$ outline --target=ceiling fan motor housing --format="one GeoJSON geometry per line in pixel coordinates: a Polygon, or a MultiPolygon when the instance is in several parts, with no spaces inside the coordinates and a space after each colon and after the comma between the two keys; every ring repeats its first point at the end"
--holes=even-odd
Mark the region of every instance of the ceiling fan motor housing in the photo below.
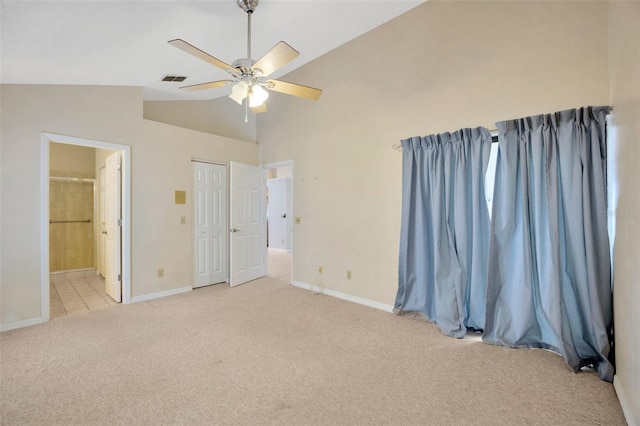
{"type": "Polygon", "coordinates": [[[258,5],[259,1],[260,0],[237,0],[237,2],[238,6],[246,12],[249,13],[253,13],[253,12],[258,5]]]}

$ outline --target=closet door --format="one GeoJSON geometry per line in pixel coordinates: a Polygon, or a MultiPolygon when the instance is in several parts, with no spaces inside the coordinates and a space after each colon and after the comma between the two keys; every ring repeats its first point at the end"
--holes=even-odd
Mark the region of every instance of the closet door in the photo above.
{"type": "Polygon", "coordinates": [[[226,173],[226,166],[206,163],[194,162],[194,262],[194,288],[227,281],[227,223],[226,212],[227,208],[226,173]]]}

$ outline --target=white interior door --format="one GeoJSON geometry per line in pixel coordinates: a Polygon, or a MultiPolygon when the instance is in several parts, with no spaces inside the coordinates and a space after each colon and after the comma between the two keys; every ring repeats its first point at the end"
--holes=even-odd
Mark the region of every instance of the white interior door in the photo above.
{"type": "Polygon", "coordinates": [[[194,238],[194,266],[195,270],[194,287],[198,287],[227,281],[227,225],[226,212],[227,208],[226,195],[226,166],[222,165],[194,162],[194,238]]]}
{"type": "Polygon", "coordinates": [[[276,178],[267,180],[267,186],[269,190],[268,205],[268,244],[269,248],[284,250],[290,249],[289,244],[289,225],[290,215],[288,211],[289,201],[289,190],[290,178],[276,178]]]}
{"type": "Polygon", "coordinates": [[[264,169],[235,162],[230,162],[230,169],[230,286],[236,286],[266,275],[266,173],[264,169]]]}
{"type": "Polygon", "coordinates": [[[120,152],[115,152],[106,158],[105,175],[105,230],[106,234],[105,249],[105,269],[104,273],[106,293],[117,302],[122,302],[121,279],[121,199],[121,191],[120,152]]]}
{"type": "Polygon", "coordinates": [[[105,258],[106,252],[106,242],[107,238],[106,223],[106,212],[105,208],[106,198],[106,167],[102,166],[99,170],[99,198],[98,221],[98,255],[97,257],[98,271],[103,277],[105,276],[106,264],[105,258]]]}

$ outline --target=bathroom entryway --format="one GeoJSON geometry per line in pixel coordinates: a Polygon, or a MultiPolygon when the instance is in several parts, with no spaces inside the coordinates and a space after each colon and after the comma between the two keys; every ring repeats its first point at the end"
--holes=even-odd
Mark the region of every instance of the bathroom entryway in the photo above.
{"type": "Polygon", "coordinates": [[[46,320],[67,315],[109,308],[121,302],[126,304],[131,302],[130,272],[130,146],[77,138],[68,136],[43,133],[41,149],[43,157],[49,161],[42,161],[42,178],[41,214],[42,240],[44,251],[44,261],[42,265],[41,302],[42,318],[46,320]]]}
{"type": "Polygon", "coordinates": [[[69,144],[50,142],[49,168],[49,202],[50,318],[105,308],[121,301],[120,287],[116,277],[109,273],[109,267],[116,256],[119,264],[119,238],[113,239],[106,238],[106,244],[101,244],[106,233],[117,234],[108,224],[116,221],[106,214],[114,211],[119,215],[119,191],[108,190],[116,184],[109,184],[109,177],[118,174],[119,152],[69,144]],[[118,254],[114,256],[109,249],[111,240],[116,240],[118,254]],[[96,183],[97,173],[101,179],[96,183]]]}

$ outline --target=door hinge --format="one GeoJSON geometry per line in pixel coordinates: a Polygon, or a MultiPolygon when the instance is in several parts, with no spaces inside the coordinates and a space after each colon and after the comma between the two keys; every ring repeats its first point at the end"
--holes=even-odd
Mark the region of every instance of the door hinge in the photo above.
{"type": "Polygon", "coordinates": [[[122,277],[121,274],[118,274],[117,279],[118,282],[121,282],[122,281],[122,277]]]}
{"type": "Polygon", "coordinates": [[[122,226],[122,219],[118,219],[117,222],[117,226],[122,226]]]}
{"type": "Polygon", "coordinates": [[[121,164],[118,164],[117,166],[117,170],[120,171],[121,169],[121,164]]]}

